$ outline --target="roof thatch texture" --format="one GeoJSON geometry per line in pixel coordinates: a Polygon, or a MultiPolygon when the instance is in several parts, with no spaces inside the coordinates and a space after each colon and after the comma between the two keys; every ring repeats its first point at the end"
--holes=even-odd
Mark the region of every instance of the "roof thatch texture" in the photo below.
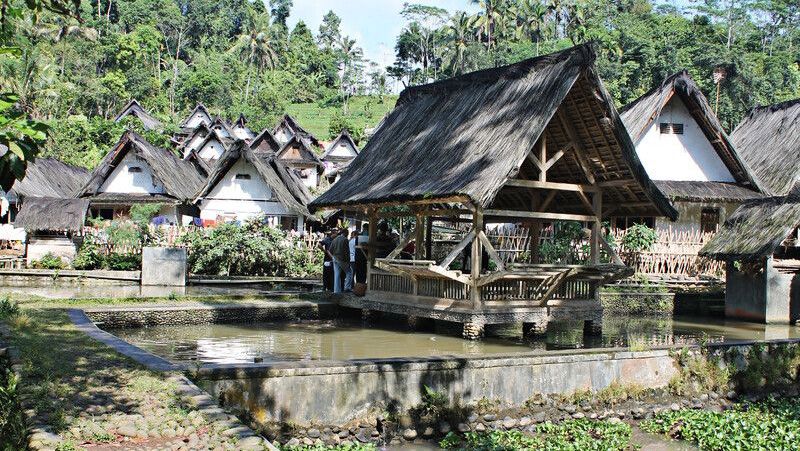
{"type": "Polygon", "coordinates": [[[289,141],[285,143],[277,153],[278,158],[287,164],[292,165],[313,165],[317,167],[320,172],[324,166],[321,161],[314,151],[311,143],[306,139],[299,135],[294,135],[289,141]]]}
{"type": "Polygon", "coordinates": [[[161,128],[161,122],[147,112],[136,99],[131,99],[114,119],[115,122],[119,122],[126,117],[130,115],[139,119],[146,130],[155,130],[161,128]]]}
{"type": "Polygon", "coordinates": [[[277,153],[281,148],[281,146],[270,130],[266,128],[250,142],[251,149],[258,153],[277,153]]]}
{"type": "Polygon", "coordinates": [[[11,195],[21,198],[30,196],[34,197],[73,198],[89,179],[89,173],[86,169],[70,165],[53,158],[38,158],[27,165],[25,176],[22,180],[16,181],[11,190],[11,195]]]}
{"type": "Polygon", "coordinates": [[[209,121],[213,120],[212,116],[208,110],[202,103],[198,103],[195,107],[178,126],[182,128],[186,128],[189,121],[194,115],[195,113],[200,112],[204,114],[208,117],[209,121]]]}
{"type": "MultiPolygon", "coordinates": [[[[589,44],[498,68],[485,70],[426,85],[412,87],[403,91],[396,106],[338,182],[311,204],[313,209],[405,201],[433,201],[457,196],[466,197],[477,206],[530,210],[531,190],[503,186],[514,176],[535,177],[527,157],[543,135],[552,154],[559,149],[568,148],[573,133],[582,145],[579,151],[569,151],[548,172],[547,181],[570,183],[587,183],[578,159],[584,156],[596,181],[608,185],[603,190],[603,205],[618,205],[620,213],[676,217],[677,213],[648,177],[637,156],[634,146],[594,68],[595,52],[589,44]]],[[[566,213],[571,208],[560,192],[550,207],[566,213]]]]}
{"type": "Polygon", "coordinates": [[[686,201],[705,202],[710,201],[733,202],[739,202],[751,199],[760,198],[765,196],[757,191],[732,183],[720,182],[694,181],[654,181],[657,187],[668,197],[674,201],[686,201]]]}
{"type": "Polygon", "coordinates": [[[208,176],[216,163],[216,161],[208,161],[200,157],[196,149],[192,149],[186,156],[184,160],[192,164],[195,168],[204,178],[208,176]]]}
{"type": "Polygon", "coordinates": [[[215,165],[206,182],[195,196],[196,202],[207,196],[224,177],[232,166],[241,158],[253,165],[257,171],[271,189],[276,199],[290,211],[308,218],[312,216],[307,207],[311,196],[300,179],[273,154],[256,153],[245,141],[239,140],[225,152],[215,165]]]}
{"type": "Polygon", "coordinates": [[[740,206],[728,219],[721,228],[701,250],[700,255],[717,259],[732,260],[753,260],[772,255],[795,228],[800,227],[800,185],[796,185],[788,196],[773,197],[749,201],[740,206]]]}
{"type": "Polygon", "coordinates": [[[142,137],[134,132],[129,130],[124,132],[121,138],[93,172],[85,186],[80,190],[79,197],[91,197],[99,195],[101,186],[112,173],[128,152],[133,152],[139,157],[145,160],[152,169],[155,176],[163,185],[168,196],[181,201],[192,200],[195,194],[204,181],[202,176],[191,163],[179,158],[170,151],[153,146],[142,137]]]}
{"type": "MultiPolygon", "coordinates": [[[[344,160],[340,157],[331,156],[331,154],[336,148],[340,143],[345,142],[352,146],[357,155],[359,153],[359,149],[355,142],[347,130],[343,130],[330,144],[322,156],[320,160],[344,160]]],[[[349,158],[345,158],[343,159],[349,160],[349,158]]]]}
{"type": "Polygon", "coordinates": [[[320,141],[312,134],[301,127],[295,118],[288,114],[284,114],[273,131],[273,135],[276,134],[276,131],[283,126],[287,127],[295,136],[299,136],[309,142],[314,146],[320,148],[322,147],[320,141]]]}
{"type": "Polygon", "coordinates": [[[635,144],[641,139],[648,128],[674,96],[681,99],[725,165],[738,183],[760,190],[757,180],[742,159],[721,125],[703,93],[685,70],[667,77],[659,86],[652,89],[642,96],[624,107],[620,111],[620,115],[635,144]]]}
{"type": "Polygon", "coordinates": [[[771,194],[777,196],[786,195],[796,181],[800,180],[800,97],[798,99],[752,109],[731,134],[732,141],[763,186],[771,194]]]}
{"type": "Polygon", "coordinates": [[[81,233],[89,206],[89,199],[72,199],[41,197],[27,197],[14,222],[15,226],[24,229],[28,232],[45,231],[61,231],[81,233]]]}

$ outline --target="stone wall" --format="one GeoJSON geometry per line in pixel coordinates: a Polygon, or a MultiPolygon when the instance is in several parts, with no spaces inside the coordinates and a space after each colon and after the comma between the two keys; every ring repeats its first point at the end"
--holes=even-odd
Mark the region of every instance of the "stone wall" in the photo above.
{"type": "Polygon", "coordinates": [[[0,273],[0,286],[20,286],[43,287],[87,285],[139,285],[140,271],[82,270],[59,270],[37,269],[2,269],[0,273]]]}
{"type": "Polygon", "coordinates": [[[164,325],[183,325],[225,323],[246,323],[283,320],[318,319],[322,316],[326,317],[334,314],[335,305],[331,304],[301,301],[282,303],[244,305],[240,304],[230,305],[141,307],[133,307],[90,309],[83,310],[91,320],[104,328],[119,328],[140,327],[164,325]]]}

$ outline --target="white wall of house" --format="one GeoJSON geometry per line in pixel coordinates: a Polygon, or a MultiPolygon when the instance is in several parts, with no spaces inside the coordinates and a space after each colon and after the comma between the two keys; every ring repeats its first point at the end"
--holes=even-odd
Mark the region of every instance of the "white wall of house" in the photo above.
{"type": "Polygon", "coordinates": [[[211,119],[205,114],[201,111],[196,111],[189,119],[186,124],[184,128],[194,128],[198,126],[202,123],[208,125],[211,123],[211,119]]]}
{"type": "Polygon", "coordinates": [[[316,188],[319,184],[319,175],[316,168],[296,168],[294,169],[305,186],[311,188],[316,188]]]}
{"type": "Polygon", "coordinates": [[[345,140],[340,140],[326,157],[354,158],[357,156],[357,152],[349,142],[345,140]]]}
{"type": "Polygon", "coordinates": [[[636,145],[637,154],[650,177],[654,180],[735,182],[734,178],[712,146],[682,101],[677,97],[673,97],[649,127],[636,145]],[[674,123],[683,124],[683,134],[661,133],[660,123],[674,123]]]}
{"type": "Polygon", "coordinates": [[[75,258],[80,241],[67,236],[44,236],[31,234],[28,238],[26,253],[26,264],[31,265],[33,261],[39,260],[49,253],[59,258],[66,263],[71,263],[75,258]]]}
{"type": "Polygon", "coordinates": [[[224,152],[225,148],[221,142],[215,138],[212,138],[207,141],[200,147],[198,151],[198,155],[205,160],[216,160],[220,158],[224,152]]]}
{"type": "Polygon", "coordinates": [[[277,141],[282,144],[288,142],[294,135],[288,127],[283,126],[279,126],[274,135],[277,141]]]}
{"type": "Polygon", "coordinates": [[[301,230],[303,226],[303,218],[289,211],[278,201],[274,197],[271,189],[253,166],[243,159],[239,159],[227,172],[207,196],[199,202],[201,220],[245,220],[260,215],[271,217],[293,216],[298,218],[298,225],[301,230]]]}
{"type": "Polygon", "coordinates": [[[165,193],[164,187],[156,178],[150,165],[143,159],[137,156],[133,153],[129,152],[100,187],[99,192],[143,194],[161,194],[165,193]]]}
{"type": "Polygon", "coordinates": [[[204,133],[198,134],[194,136],[185,144],[184,148],[183,157],[186,158],[191,152],[191,151],[195,149],[202,144],[205,139],[207,135],[204,133]]]}

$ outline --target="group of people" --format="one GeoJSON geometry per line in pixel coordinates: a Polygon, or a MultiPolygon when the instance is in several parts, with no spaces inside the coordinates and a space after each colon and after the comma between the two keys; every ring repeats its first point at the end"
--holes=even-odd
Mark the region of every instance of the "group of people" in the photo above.
{"type": "Polygon", "coordinates": [[[334,229],[319,243],[324,253],[323,283],[325,290],[331,290],[335,293],[352,292],[357,284],[366,284],[367,275],[368,249],[374,247],[376,258],[386,258],[396,246],[397,239],[390,233],[388,223],[381,221],[377,226],[377,232],[375,243],[369,243],[369,223],[363,223],[360,233],[356,230],[350,231],[345,227],[334,229]]]}

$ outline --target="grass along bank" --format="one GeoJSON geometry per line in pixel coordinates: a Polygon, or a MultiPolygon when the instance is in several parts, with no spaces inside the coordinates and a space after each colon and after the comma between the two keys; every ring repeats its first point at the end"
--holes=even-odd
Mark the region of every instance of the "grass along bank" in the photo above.
{"type": "Polygon", "coordinates": [[[63,451],[123,443],[147,449],[239,449],[248,444],[239,442],[226,431],[236,425],[230,421],[210,421],[180,396],[178,384],[168,374],[152,372],[87,336],[75,328],[63,310],[54,308],[16,307],[10,301],[0,301],[1,321],[6,325],[6,333],[1,340],[19,350],[21,377],[16,387],[17,399],[36,421],[33,427],[41,427],[48,432],[39,436],[40,446],[51,440],[59,442],[49,447],[63,451]]]}

